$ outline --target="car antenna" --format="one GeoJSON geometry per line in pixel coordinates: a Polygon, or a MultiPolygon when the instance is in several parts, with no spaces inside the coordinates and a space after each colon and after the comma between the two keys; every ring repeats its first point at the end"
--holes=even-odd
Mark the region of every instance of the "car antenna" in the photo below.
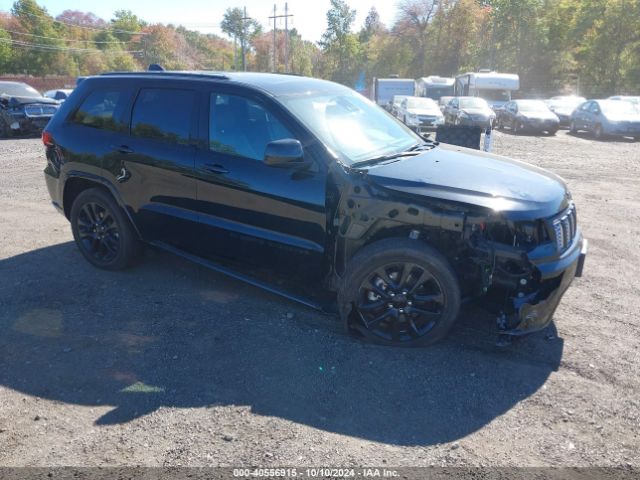
{"type": "Polygon", "coordinates": [[[160,65],[156,63],[149,64],[148,71],[165,71],[165,69],[160,65]]]}

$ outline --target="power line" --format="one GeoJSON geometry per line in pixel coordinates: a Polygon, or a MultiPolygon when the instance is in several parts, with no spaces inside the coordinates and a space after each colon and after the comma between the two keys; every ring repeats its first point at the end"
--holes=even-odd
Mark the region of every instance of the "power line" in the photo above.
{"type": "Polygon", "coordinates": [[[85,48],[62,47],[53,45],[35,44],[30,43],[17,40],[0,38],[0,42],[8,43],[12,46],[24,47],[42,50],[57,51],[62,51],[74,53],[88,53],[119,54],[123,53],[138,54],[143,52],[140,50],[105,50],[85,48]]]}
{"type": "Polygon", "coordinates": [[[8,30],[0,27],[0,29],[8,33],[46,39],[57,40],[61,40],[67,42],[89,42],[97,44],[123,44],[130,43],[132,42],[118,41],[95,41],[91,40],[71,39],[45,36],[33,34],[22,32],[8,30]]]}
{"type": "MultiPolygon", "coordinates": [[[[54,19],[54,18],[47,15],[39,15],[28,12],[22,12],[23,14],[38,18],[44,18],[56,23],[68,26],[85,29],[96,31],[103,31],[107,30],[115,33],[119,33],[137,35],[147,35],[147,33],[129,31],[117,29],[113,29],[109,27],[96,27],[86,26],[54,19]]],[[[5,11],[0,11],[0,13],[3,13],[11,15],[15,17],[11,12],[5,11]]]]}

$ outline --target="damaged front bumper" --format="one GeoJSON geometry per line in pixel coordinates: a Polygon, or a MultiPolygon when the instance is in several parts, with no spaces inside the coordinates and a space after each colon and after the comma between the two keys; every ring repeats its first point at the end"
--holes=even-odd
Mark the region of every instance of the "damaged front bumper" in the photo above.
{"type": "Polygon", "coordinates": [[[530,333],[544,329],[549,325],[558,306],[564,294],[575,277],[581,277],[582,275],[588,249],[588,241],[579,233],[574,239],[571,246],[558,258],[552,261],[542,258],[530,260],[541,275],[540,285],[537,291],[523,297],[513,298],[514,313],[499,320],[502,334],[517,336],[530,333]]]}

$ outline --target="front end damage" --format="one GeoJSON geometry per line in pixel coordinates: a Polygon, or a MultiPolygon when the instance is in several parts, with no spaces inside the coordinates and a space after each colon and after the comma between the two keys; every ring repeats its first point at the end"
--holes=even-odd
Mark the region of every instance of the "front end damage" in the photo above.
{"type": "Polygon", "coordinates": [[[365,174],[359,181],[348,183],[340,193],[333,224],[336,241],[334,264],[338,278],[351,256],[366,244],[391,236],[405,236],[437,248],[451,263],[458,275],[462,292],[466,300],[477,300],[497,315],[498,333],[514,336],[530,333],[543,329],[550,323],[562,297],[574,278],[581,276],[587,252],[587,243],[578,227],[575,207],[568,196],[563,202],[560,212],[548,218],[528,220],[525,212],[519,211],[513,220],[508,212],[502,212],[470,204],[423,196],[405,195],[368,181],[365,174]]]}

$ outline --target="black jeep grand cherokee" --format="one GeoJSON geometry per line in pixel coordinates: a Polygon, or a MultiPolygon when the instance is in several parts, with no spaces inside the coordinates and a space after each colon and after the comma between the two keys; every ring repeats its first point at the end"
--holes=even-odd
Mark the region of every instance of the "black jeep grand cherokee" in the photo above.
{"type": "Polygon", "coordinates": [[[275,284],[241,273],[240,265],[279,273],[297,285],[314,285],[317,291],[332,292],[345,325],[353,334],[390,345],[428,344],[442,337],[453,324],[465,299],[484,298],[498,304],[500,332],[516,335],[545,328],[573,277],[581,275],[586,250],[570,195],[562,179],[542,169],[501,157],[425,141],[381,109],[348,88],[327,81],[285,75],[237,73],[142,72],[106,74],[86,79],[62,106],[43,134],[47,157],[46,182],[54,204],[69,220],[79,249],[89,262],[100,268],[123,269],[138,257],[142,241],[283,294],[275,284]]]}

